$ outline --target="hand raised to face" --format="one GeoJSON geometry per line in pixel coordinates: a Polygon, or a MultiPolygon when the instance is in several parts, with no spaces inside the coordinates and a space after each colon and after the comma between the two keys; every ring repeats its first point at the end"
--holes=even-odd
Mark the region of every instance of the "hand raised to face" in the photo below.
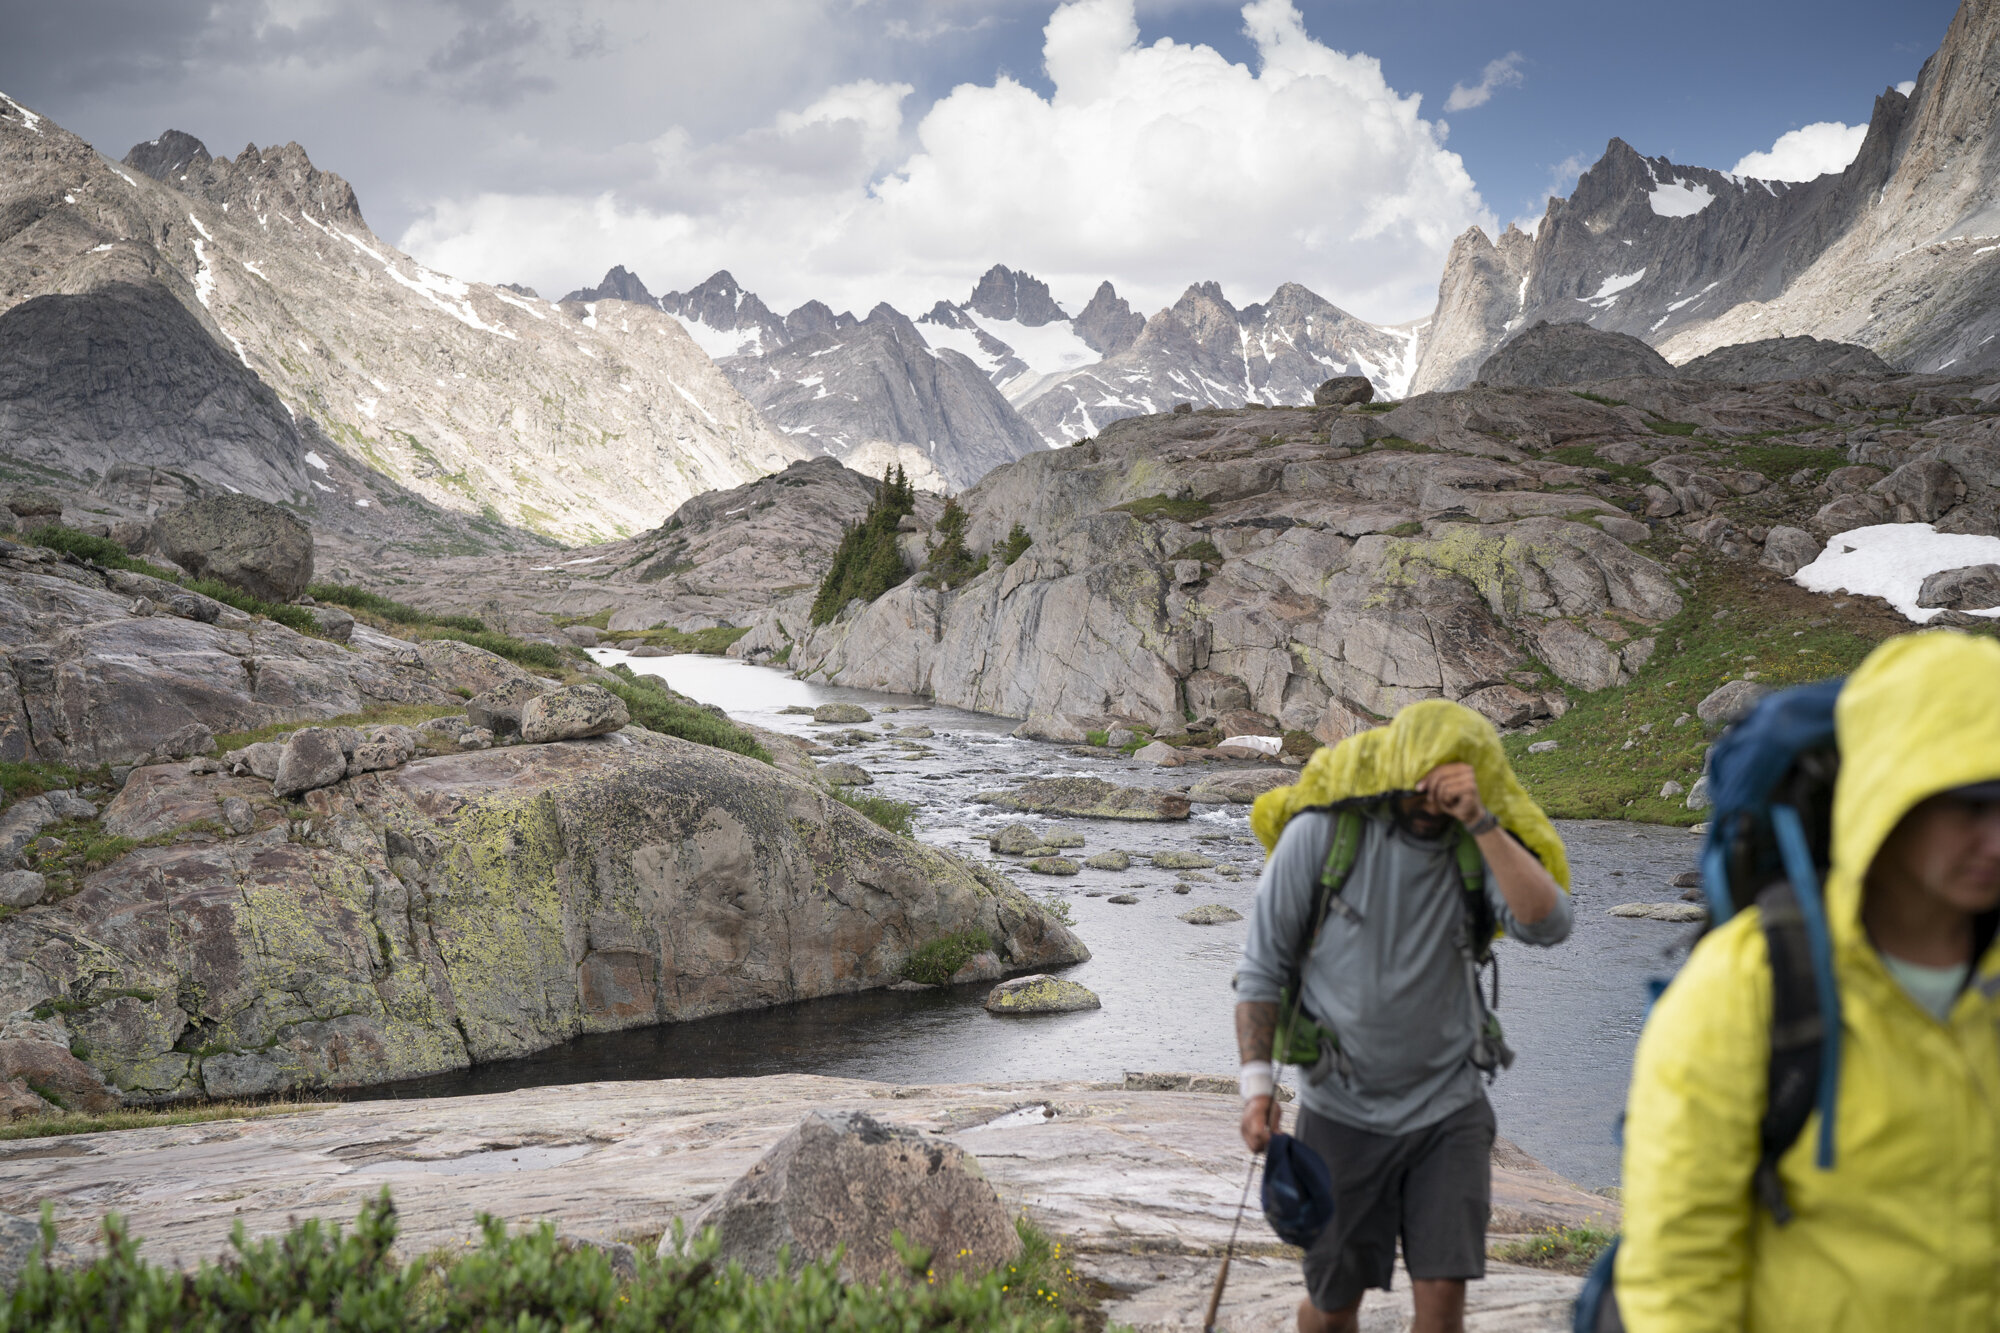
{"type": "Polygon", "coordinates": [[[1434,768],[1417,783],[1417,790],[1426,796],[1428,808],[1437,813],[1448,815],[1463,824],[1471,825],[1486,813],[1481,801],[1474,769],[1467,763],[1449,763],[1434,768]]]}

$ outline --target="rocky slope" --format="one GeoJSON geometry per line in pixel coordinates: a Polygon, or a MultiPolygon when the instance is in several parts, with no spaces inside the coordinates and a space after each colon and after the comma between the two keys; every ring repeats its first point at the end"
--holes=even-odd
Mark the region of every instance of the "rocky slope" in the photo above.
{"type": "Polygon", "coordinates": [[[169,132],[115,165],[48,120],[0,96],[0,341],[23,349],[27,359],[0,386],[0,450],[20,465],[88,485],[121,464],[180,470],[214,487],[238,487],[309,508],[379,504],[373,487],[342,487],[324,439],[357,471],[373,471],[432,505],[473,516],[496,536],[509,524],[566,540],[639,532],[690,495],[780,467],[803,452],[769,430],[669,317],[621,304],[567,309],[425,270],[372,235],[346,182],[314,167],[297,144],[215,159],[192,137],[169,132]],[[110,416],[93,409],[108,368],[88,356],[119,350],[108,378],[129,403],[110,416]],[[262,384],[220,373],[221,362],[236,362],[262,384]]]}
{"type": "Polygon", "coordinates": [[[1891,88],[1877,97],[1863,147],[1845,171],[1803,183],[1759,181],[1643,155],[1616,138],[1567,199],[1553,199],[1532,240],[1511,230],[1495,246],[1474,230],[1455,245],[1413,387],[1417,392],[1462,387],[1501,340],[1538,321],[1576,322],[1644,338],[1679,363],[1722,346],[1800,332],[1864,345],[1899,369],[1972,374],[2000,368],[1992,336],[2000,327],[2000,255],[1990,243],[2000,231],[1991,140],[2000,70],[2000,10],[1982,0],[1966,0],[1908,97],[1891,88]]]}
{"type": "Polygon", "coordinates": [[[1025,733],[1069,740],[1126,723],[1175,732],[1198,719],[1337,739],[1419,697],[1454,697],[1510,728],[1561,715],[1579,696],[1627,682],[1657,648],[1658,625],[1680,613],[1686,588],[1671,566],[1700,550],[1791,574],[1833,533],[1881,522],[1934,522],[1945,532],[2000,532],[2000,455],[1982,401],[2000,396],[1975,380],[1855,374],[1748,386],[1674,377],[1628,378],[1569,389],[1484,387],[1415,397],[1389,410],[1241,409],[1127,418],[1072,449],[1037,454],[993,473],[965,497],[973,549],[988,549],[1019,522],[1034,538],[1023,555],[947,592],[912,581],[828,626],[801,635],[801,606],[782,602],[737,648],[750,656],[790,648],[789,664],[834,682],[931,695],[944,702],[1025,719],[1025,733]]]}
{"type": "Polygon", "coordinates": [[[113,572],[0,543],[0,759],[66,765],[82,788],[12,801],[0,814],[0,1025],[0,1096],[15,1112],[39,1103],[23,1081],[38,1069],[104,1079],[118,1098],[148,1100],[377,1082],[523,1054],[575,1036],[890,984],[914,949],[954,930],[986,929],[1013,970],[1036,970],[1086,957],[1076,939],[989,871],[878,829],[805,778],[810,766],[791,753],[785,769],[627,725],[615,699],[590,684],[562,692],[492,654],[449,639],[413,643],[355,625],[346,644],[301,636],[138,575],[113,572]],[[360,716],[364,725],[302,729],[213,758],[218,734],[360,716]],[[527,739],[495,746],[486,722],[511,699],[527,739]]]}

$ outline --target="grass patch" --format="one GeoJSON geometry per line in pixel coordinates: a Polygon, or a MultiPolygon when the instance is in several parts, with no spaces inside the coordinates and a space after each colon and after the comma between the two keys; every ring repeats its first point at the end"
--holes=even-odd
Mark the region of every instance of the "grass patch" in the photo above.
{"type": "Polygon", "coordinates": [[[1397,524],[1385,530],[1385,535],[1401,538],[1408,538],[1420,535],[1424,530],[1422,522],[1412,520],[1397,524]]]}
{"type": "Polygon", "coordinates": [[[1213,506],[1207,502],[1194,498],[1153,495],[1114,506],[1115,510],[1127,512],[1144,522],[1162,519],[1185,523],[1189,523],[1213,513],[1213,506]]]}
{"type": "Polygon", "coordinates": [[[925,985],[944,985],[961,968],[975,956],[992,948],[992,941],[983,929],[974,929],[945,936],[928,942],[915,951],[905,963],[901,973],[905,979],[925,985]]]}
{"type": "Polygon", "coordinates": [[[549,672],[563,672],[581,652],[580,648],[569,653],[551,644],[527,641],[494,631],[471,632],[460,630],[423,627],[413,636],[420,639],[440,639],[458,641],[480,648],[524,667],[549,672]]]}
{"type": "Polygon", "coordinates": [[[146,1128],[167,1127],[224,1120],[254,1120],[289,1114],[330,1105],[322,1102],[278,1103],[213,1102],[190,1106],[121,1109],[98,1114],[64,1113],[34,1117],[0,1124],[0,1141],[4,1141],[146,1128]]]}
{"type": "Polygon", "coordinates": [[[1645,424],[1657,435],[1680,437],[1690,437],[1695,435],[1698,428],[1694,423],[1679,422],[1648,416],[1645,424]]]}
{"type": "MultiPolygon", "coordinates": [[[[393,1252],[399,1224],[388,1190],[362,1206],[351,1230],[308,1218],[282,1234],[252,1241],[240,1229],[232,1235],[230,1252],[187,1273],[140,1258],[140,1242],[116,1215],[106,1217],[98,1256],[74,1268],[29,1261],[0,1317],[0,1329],[328,1329],[438,1333],[448,1330],[516,1330],[520,1333],[751,1329],[764,1333],[903,1333],[907,1330],[989,1330],[993,1333],[1057,1333],[1077,1327],[1070,1302],[1088,1309],[1082,1288],[1054,1243],[1024,1239],[1020,1261],[1000,1271],[942,1279],[932,1274],[929,1251],[898,1242],[907,1274],[868,1283],[843,1284],[834,1262],[798,1264],[765,1279],[718,1260],[719,1241],[712,1229],[689,1241],[677,1225],[666,1256],[639,1247],[633,1277],[620,1280],[604,1250],[562,1242],[549,1222],[510,1234],[503,1220],[480,1214],[481,1241],[401,1260],[393,1252]]],[[[52,1209],[41,1218],[45,1247],[56,1241],[52,1209]]]]}
{"type": "Polygon", "coordinates": [[[1581,444],[1563,446],[1546,452],[1543,456],[1553,461],[1576,467],[1596,469],[1608,474],[1616,480],[1635,488],[1653,483],[1654,479],[1646,468],[1639,465],[1615,463],[1600,458],[1594,445],[1581,444]]]}
{"type": "Polygon", "coordinates": [[[1222,554],[1212,541],[1204,538],[1185,546],[1170,558],[1177,560],[1195,560],[1220,566],[1223,561],[1222,554]]]}
{"type": "Polygon", "coordinates": [[[657,677],[641,676],[622,663],[611,669],[621,681],[605,685],[626,703],[632,722],[645,729],[736,753],[770,764],[775,763],[771,755],[752,735],[721,716],[676,697],[657,677]]]}
{"type": "Polygon", "coordinates": [[[915,836],[913,819],[914,806],[908,803],[869,794],[849,788],[835,787],[829,790],[835,798],[886,830],[902,837],[911,838],[915,836]]]}
{"type": "Polygon", "coordinates": [[[552,616],[552,621],[559,627],[565,628],[577,626],[586,626],[608,633],[608,622],[612,614],[612,608],[608,606],[589,616],[552,616]]]}
{"type": "Polygon", "coordinates": [[[323,638],[309,610],[299,606],[267,602],[217,580],[184,576],[130,555],[115,542],[54,524],[41,526],[27,534],[27,540],[36,545],[103,566],[144,575],[166,581],[250,615],[264,617],[304,635],[323,638]]]}
{"type": "Polygon", "coordinates": [[[1569,391],[1572,395],[1584,400],[1610,407],[1621,407],[1629,404],[1625,401],[1587,391],[1571,389],[1569,391]]]}
{"type": "Polygon", "coordinates": [[[437,717],[449,716],[463,712],[458,706],[428,705],[381,705],[359,712],[322,720],[311,720],[276,723],[252,730],[223,734],[216,737],[217,753],[227,754],[257,743],[269,741],[306,727],[364,727],[384,725],[418,726],[437,717]]]}
{"type": "Polygon", "coordinates": [[[749,627],[717,626],[694,632],[686,632],[667,626],[658,626],[649,630],[616,636],[616,642],[622,644],[636,639],[647,646],[658,647],[677,654],[726,655],[730,647],[749,632],[749,627]]]}
{"type": "Polygon", "coordinates": [[[1391,400],[1389,401],[1377,401],[1358,405],[1358,410],[1368,413],[1383,413],[1392,411],[1401,405],[1398,401],[1391,400]]]}
{"type": "Polygon", "coordinates": [[[1503,738],[1510,759],[1527,790],[1556,818],[1629,818],[1684,826],[1708,817],[1685,808],[1685,797],[1660,798],[1660,787],[1670,779],[1690,788],[1702,770],[1703,753],[1712,739],[1695,715],[1696,704],[1724,682],[1756,670],[1758,682],[1776,688],[1847,674],[1880,640],[1915,628],[1885,608],[1872,610],[1862,605],[1834,614],[1825,599],[1777,577],[1745,569],[1717,556],[1686,567],[1691,581],[1681,614],[1652,631],[1658,647],[1628,686],[1573,695],[1569,712],[1540,732],[1503,738]],[[1555,752],[1528,754],[1529,742],[1558,741],[1555,752]]]}
{"type": "Polygon", "coordinates": [[[430,613],[354,585],[317,583],[307,591],[316,601],[339,605],[351,611],[362,611],[395,625],[410,626],[433,626],[472,633],[484,633],[487,627],[478,617],[430,613]]]}
{"type": "Polygon", "coordinates": [[[1844,451],[1815,448],[1797,445],[1759,443],[1724,447],[1724,456],[1732,465],[1757,472],[1774,481],[1783,479],[1802,469],[1812,469],[1820,475],[1847,464],[1844,451]]]}
{"type": "MultiPolygon", "coordinates": [[[[10,804],[17,800],[42,794],[50,790],[75,788],[83,783],[83,775],[65,765],[37,762],[0,762],[0,804],[10,804]]],[[[108,772],[104,780],[108,783],[108,772]]]]}
{"type": "Polygon", "coordinates": [[[1594,1262],[1617,1238],[1616,1231],[1597,1224],[1587,1223],[1565,1227],[1552,1227],[1528,1237],[1498,1245],[1492,1252],[1492,1257],[1500,1261],[1580,1275],[1586,1273],[1594,1262]]]}
{"type": "Polygon", "coordinates": [[[1372,447],[1376,450],[1428,454],[1441,452],[1437,449],[1400,437],[1388,436],[1375,441],[1372,447]]]}

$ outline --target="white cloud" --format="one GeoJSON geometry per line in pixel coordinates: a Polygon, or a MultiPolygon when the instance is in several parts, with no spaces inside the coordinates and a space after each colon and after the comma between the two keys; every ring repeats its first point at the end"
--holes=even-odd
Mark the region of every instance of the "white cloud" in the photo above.
{"type": "Polygon", "coordinates": [[[438,200],[400,239],[429,265],[464,276],[565,288],[623,262],[657,291],[689,284],[724,266],[779,310],[815,297],[862,312],[882,298],[913,314],[941,296],[960,298],[984,267],[1000,261],[1038,274],[1074,303],[1107,277],[1147,311],[1173,301],[1190,282],[1216,278],[1240,304],[1265,298],[1280,280],[1298,280],[1368,319],[1401,320],[1429,311],[1444,253],[1467,225],[1494,225],[1459,157],[1443,148],[1442,127],[1420,117],[1420,98],[1390,89],[1375,58],[1335,51],[1310,37],[1290,0],[1254,0],[1241,11],[1257,59],[1235,65],[1208,46],[1139,41],[1132,0],[1073,0],[1054,11],[1043,33],[1050,98],[1005,76],[953,89],[908,126],[903,118],[908,86],[861,81],[833,89],[760,129],[706,146],[676,129],[640,147],[645,167],[618,191],[594,194],[491,192],[438,200]]]}
{"type": "Polygon", "coordinates": [[[1867,125],[1848,125],[1838,122],[1817,122],[1785,133],[1777,139],[1770,150],[1747,154],[1731,169],[1734,174],[1763,180],[1810,181],[1823,174],[1841,172],[1855,159],[1866,135],[1867,125]]]}
{"type": "Polygon", "coordinates": [[[1906,80],[1895,85],[1896,90],[1907,98],[1914,91],[1916,84],[1916,80],[1906,80]]]}
{"type": "Polygon", "coordinates": [[[1468,87],[1463,84],[1455,84],[1445,104],[1445,112],[1452,113],[1484,106],[1500,88],[1520,86],[1524,81],[1524,76],[1519,68],[1524,58],[1517,50],[1487,63],[1477,86],[1468,87]]]}

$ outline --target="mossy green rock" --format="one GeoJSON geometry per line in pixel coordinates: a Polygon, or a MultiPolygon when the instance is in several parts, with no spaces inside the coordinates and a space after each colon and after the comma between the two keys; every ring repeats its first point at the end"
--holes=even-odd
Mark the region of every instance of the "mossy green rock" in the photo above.
{"type": "Polygon", "coordinates": [[[1152,854],[1152,864],[1157,868],[1195,870],[1212,868],[1217,864],[1213,859],[1199,853],[1184,851],[1166,851],[1152,854]]]}
{"type": "Polygon", "coordinates": [[[1130,868],[1131,858],[1127,853],[1117,850],[1111,850],[1090,856],[1084,862],[1085,866],[1092,869],[1111,871],[1123,871],[1130,868]]]}
{"type": "Polygon", "coordinates": [[[0,920],[0,1014],[86,994],[104,998],[62,1017],[87,1062],[130,1099],[258,1095],[299,1088],[372,1084],[518,1057],[577,1037],[890,985],[914,948],[946,934],[983,930],[1009,971],[1066,965],[1089,956],[1077,938],[996,873],[884,830],[803,780],[746,757],[631,728],[608,737],[425,758],[307,792],[291,823],[216,842],[140,848],[87,878],[78,893],[0,920]]]}
{"type": "Polygon", "coordinates": [[[996,986],[985,1001],[985,1008],[991,1013],[1009,1016],[1064,1013],[1101,1009],[1101,1002],[1095,994],[1077,982],[1040,974],[1016,978],[996,986]]]}
{"type": "Polygon", "coordinates": [[[1208,904],[1180,913],[1178,919],[1189,924],[1202,925],[1222,924],[1243,920],[1241,914],[1233,909],[1219,904],[1208,904]]]}
{"type": "Polygon", "coordinates": [[[1034,873],[1059,876],[1072,876],[1078,874],[1080,869],[1077,862],[1068,858],[1057,856],[1046,856],[1037,858],[1027,863],[1027,868],[1034,873]]]}
{"type": "Polygon", "coordinates": [[[873,720],[871,713],[865,708],[859,705],[844,703],[828,703],[816,707],[812,713],[813,720],[818,723],[849,724],[868,722],[873,720]]]}

